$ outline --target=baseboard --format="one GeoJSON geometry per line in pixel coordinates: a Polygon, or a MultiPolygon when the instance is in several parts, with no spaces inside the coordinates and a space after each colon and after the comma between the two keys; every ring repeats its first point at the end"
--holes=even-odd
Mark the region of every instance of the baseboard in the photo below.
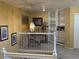
{"type": "Polygon", "coordinates": [[[67,49],[73,49],[75,48],[64,47],[67,49]]]}

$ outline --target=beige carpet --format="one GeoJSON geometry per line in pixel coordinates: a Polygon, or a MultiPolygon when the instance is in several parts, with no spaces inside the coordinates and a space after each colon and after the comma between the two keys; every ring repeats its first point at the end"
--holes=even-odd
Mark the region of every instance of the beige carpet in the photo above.
{"type": "Polygon", "coordinates": [[[61,56],[61,59],[79,59],[79,49],[70,49],[59,46],[58,48],[59,56],[61,56]]]}

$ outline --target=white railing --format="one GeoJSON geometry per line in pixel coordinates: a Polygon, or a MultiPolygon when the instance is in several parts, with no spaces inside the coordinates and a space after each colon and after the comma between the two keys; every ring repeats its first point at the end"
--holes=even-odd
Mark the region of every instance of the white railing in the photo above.
{"type": "Polygon", "coordinates": [[[18,33],[21,34],[37,34],[48,35],[54,35],[54,33],[32,33],[34,32],[30,33],[26,32],[28,33],[20,32],[18,33]]]}
{"type": "MultiPolygon", "coordinates": [[[[31,58],[40,59],[57,59],[56,44],[56,33],[55,32],[53,33],[37,33],[40,34],[45,34],[49,35],[47,34],[54,35],[54,49],[52,50],[53,54],[52,55],[48,54],[41,54],[30,53],[26,52],[28,53],[18,53],[20,52],[16,53],[12,52],[7,52],[5,48],[1,49],[3,50],[3,54],[4,58],[2,59],[18,59],[23,58],[21,59],[26,58],[28,58],[33,59],[31,58]]],[[[29,34],[38,34],[36,33],[26,33],[29,34]]],[[[42,51],[40,52],[42,53],[42,51]]],[[[23,32],[23,34],[24,34],[24,33],[23,32]]],[[[30,51],[30,50],[29,49],[29,51],[30,51]]],[[[36,51],[35,50],[35,52],[36,52],[36,51]]],[[[48,52],[47,51],[47,53],[48,53],[48,52]]]]}
{"type": "Polygon", "coordinates": [[[53,55],[42,54],[38,54],[28,53],[19,53],[15,52],[17,53],[13,52],[7,52],[5,48],[2,49],[3,54],[3,58],[1,59],[26,59],[24,58],[30,59],[28,58],[33,59],[57,59],[57,57],[53,55]]]}
{"type": "Polygon", "coordinates": [[[21,58],[26,58],[29,59],[27,58],[34,59],[56,59],[56,57],[52,55],[41,54],[37,54],[25,53],[18,53],[8,52],[7,55],[11,58],[18,58],[16,57],[21,58]]]}
{"type": "Polygon", "coordinates": [[[0,51],[0,59],[11,59],[7,54],[7,52],[5,48],[1,48],[0,51]]]}
{"type": "Polygon", "coordinates": [[[25,32],[27,33],[21,32],[19,33],[20,37],[20,41],[21,39],[20,44],[21,42],[20,47],[24,49],[24,47],[27,51],[29,47],[28,48],[28,44],[31,44],[33,41],[29,43],[28,42],[30,41],[30,37],[31,39],[36,41],[40,44],[38,44],[39,46],[40,47],[36,46],[29,48],[32,50],[33,48],[33,52],[35,50],[36,52],[36,50],[46,51],[47,49],[47,51],[51,50],[49,51],[53,50],[53,48],[54,44],[53,46],[54,41],[53,43],[54,39],[54,33],[31,33],[25,32]],[[50,41],[47,39],[49,38],[48,35],[52,37],[50,41]],[[43,41],[44,42],[45,39],[46,41],[46,43],[40,43],[43,41]],[[32,37],[33,38],[31,38],[31,37],[32,37]],[[50,44],[50,42],[51,42],[51,43],[50,44]],[[39,49],[37,49],[37,48],[38,48],[39,49]]]}
{"type": "MultiPolygon", "coordinates": [[[[22,35],[26,35],[24,34],[28,35],[31,34],[38,35],[36,34],[45,35],[54,35],[54,38],[51,39],[53,39],[52,43],[53,41],[53,47],[51,48],[53,48],[52,52],[54,56],[55,54],[57,57],[57,53],[56,49],[57,51],[56,46],[56,40],[57,36],[56,32],[50,33],[27,33],[29,32],[25,33],[21,32],[18,34],[22,35]]],[[[35,52],[39,50],[32,50],[34,51],[28,50],[32,52],[35,51],[35,52]]],[[[46,52],[48,51],[42,50],[46,52]]],[[[28,51],[27,49],[26,53],[28,51]]],[[[23,36],[23,38],[24,38],[24,37],[23,36]]],[[[25,42],[25,41],[24,40],[24,42],[25,42]]],[[[23,44],[23,43],[22,42],[22,44],[23,44]]],[[[41,52],[42,52],[42,51],[41,50],[41,52]]]]}

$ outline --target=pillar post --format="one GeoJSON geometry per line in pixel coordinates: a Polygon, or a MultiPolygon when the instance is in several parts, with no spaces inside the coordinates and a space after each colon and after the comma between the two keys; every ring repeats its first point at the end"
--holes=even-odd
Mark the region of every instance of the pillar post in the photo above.
{"type": "Polygon", "coordinates": [[[57,46],[58,34],[57,30],[58,22],[58,8],[55,12],[55,23],[56,21],[55,26],[56,24],[54,35],[54,46],[53,55],[57,56],[57,46]]]}

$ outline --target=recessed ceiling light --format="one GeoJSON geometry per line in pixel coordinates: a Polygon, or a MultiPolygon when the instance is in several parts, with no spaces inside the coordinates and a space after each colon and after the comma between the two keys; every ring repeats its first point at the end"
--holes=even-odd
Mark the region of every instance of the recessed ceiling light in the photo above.
{"type": "Polygon", "coordinates": [[[43,11],[45,11],[45,6],[43,6],[43,11]]]}

